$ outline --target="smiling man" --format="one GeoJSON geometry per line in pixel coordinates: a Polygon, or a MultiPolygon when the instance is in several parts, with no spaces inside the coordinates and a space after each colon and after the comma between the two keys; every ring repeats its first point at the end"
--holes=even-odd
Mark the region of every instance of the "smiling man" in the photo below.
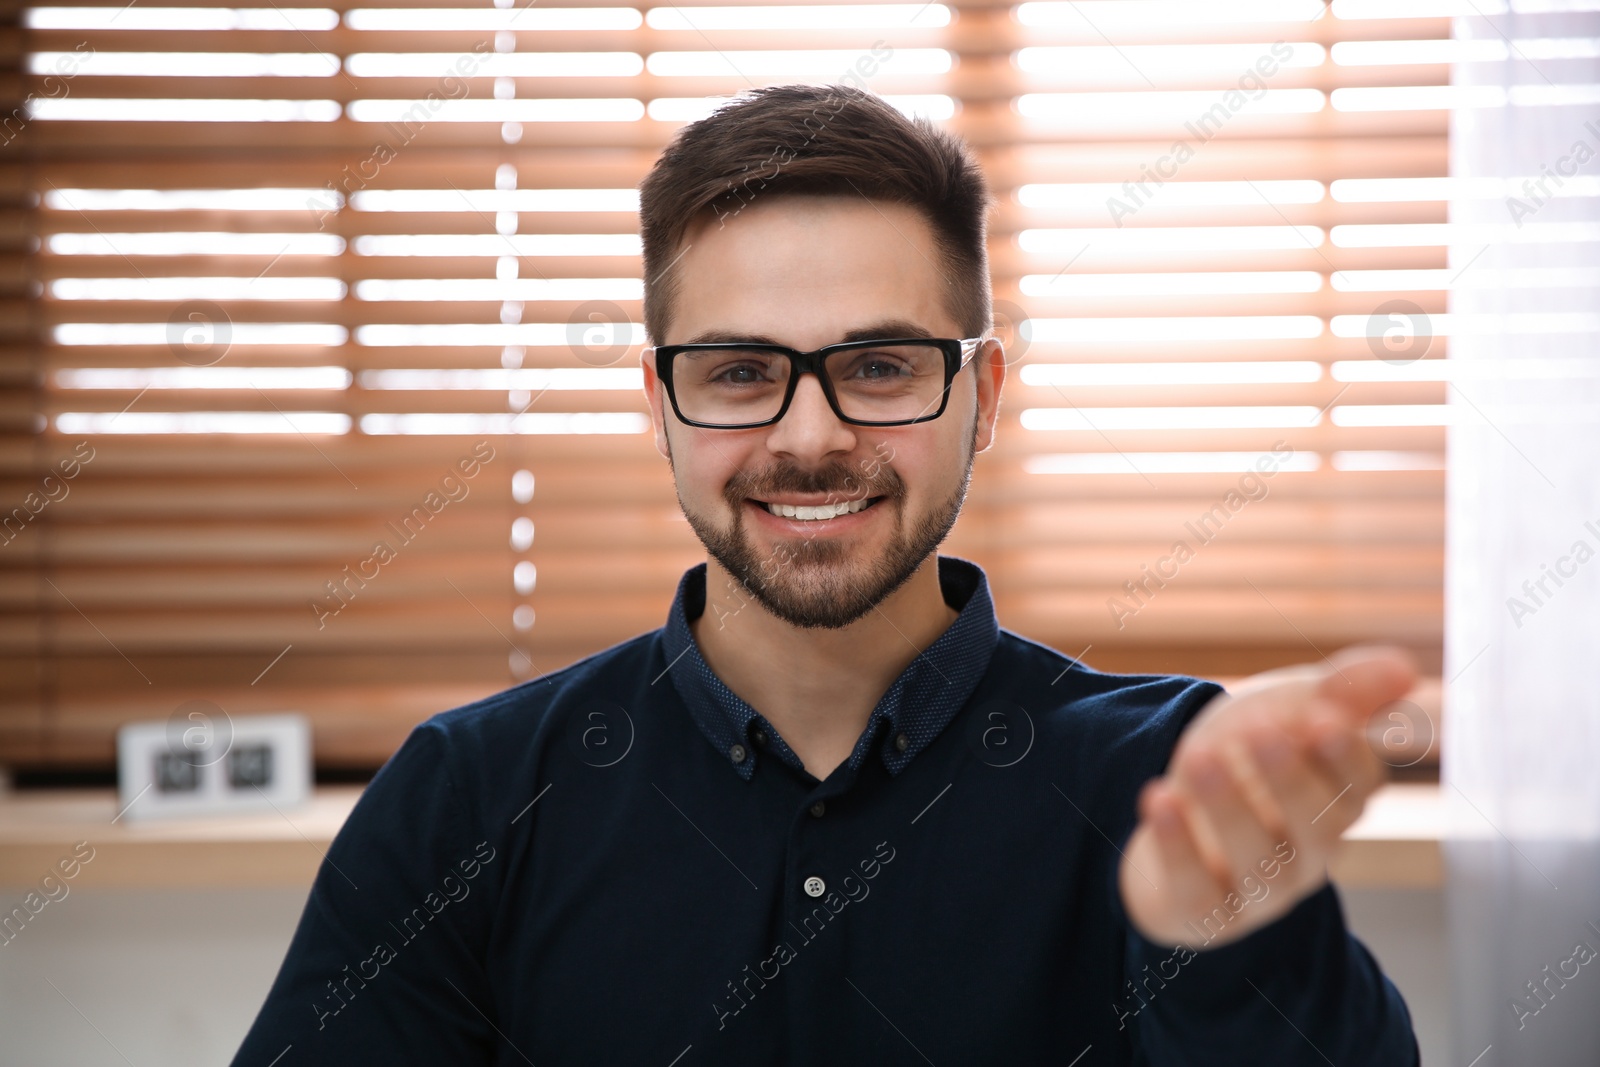
{"type": "Polygon", "coordinates": [[[788,86],[753,92],[681,131],[641,186],[649,347],[641,358],[657,448],[670,462],[681,507],[709,556],[682,576],[663,627],[419,727],[374,779],[329,850],[279,976],[234,1063],[845,1064],[1417,1064],[1417,1047],[1402,997],[1346,927],[1326,863],[1384,773],[1362,736],[1366,718],[1414,684],[1413,666],[1398,649],[1347,649],[1324,663],[1261,674],[1231,694],[1194,677],[1105,674],[999,626],[982,568],[936,551],[961,511],[975,455],[992,445],[1007,360],[991,330],[984,178],[959,140],[858,90],[788,86]]]}

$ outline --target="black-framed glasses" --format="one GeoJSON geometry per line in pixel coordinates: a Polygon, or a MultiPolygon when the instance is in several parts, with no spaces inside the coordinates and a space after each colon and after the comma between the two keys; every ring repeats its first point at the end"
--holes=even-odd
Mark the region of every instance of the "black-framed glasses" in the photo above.
{"type": "Polygon", "coordinates": [[[707,428],[745,429],[776,424],[788,410],[802,374],[815,373],[835,415],[846,423],[871,426],[904,425],[934,420],[944,413],[954,376],[969,363],[985,339],[895,338],[838,343],[808,353],[778,345],[755,343],[699,343],[656,346],[654,350],[657,374],[678,418],[688,425],[707,428]]]}

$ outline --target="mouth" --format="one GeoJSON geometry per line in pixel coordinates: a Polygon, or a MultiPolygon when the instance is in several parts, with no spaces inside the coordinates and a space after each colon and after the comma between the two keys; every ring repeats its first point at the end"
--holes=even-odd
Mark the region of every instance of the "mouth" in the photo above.
{"type": "Polygon", "coordinates": [[[776,517],[803,522],[819,522],[859,513],[874,507],[886,497],[876,496],[863,499],[811,506],[799,505],[776,504],[751,498],[747,502],[776,517]]]}

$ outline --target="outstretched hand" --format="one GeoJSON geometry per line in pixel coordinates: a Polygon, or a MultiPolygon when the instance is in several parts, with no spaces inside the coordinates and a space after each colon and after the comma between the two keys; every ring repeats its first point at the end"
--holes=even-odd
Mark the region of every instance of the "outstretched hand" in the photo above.
{"type": "Polygon", "coordinates": [[[1131,922],[1149,941],[1199,950],[1230,942],[1284,915],[1327,881],[1327,861],[1374,791],[1387,779],[1386,767],[1366,741],[1365,725],[1373,712],[1410,692],[1418,677],[1409,655],[1393,645],[1341,649],[1321,665],[1302,665],[1258,674],[1208,703],[1181,735],[1166,774],[1147,783],[1138,799],[1139,822],[1127,845],[1118,877],[1122,901],[1131,922]]]}

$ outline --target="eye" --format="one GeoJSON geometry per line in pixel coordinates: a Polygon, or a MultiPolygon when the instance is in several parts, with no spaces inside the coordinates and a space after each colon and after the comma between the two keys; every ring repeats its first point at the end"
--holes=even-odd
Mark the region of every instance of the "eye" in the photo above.
{"type": "Polygon", "coordinates": [[[741,363],[727,367],[716,374],[709,380],[716,381],[721,381],[731,384],[752,384],[765,380],[762,376],[759,367],[750,363],[741,363]],[[750,376],[741,378],[737,376],[742,374],[750,376]]]}
{"type": "Polygon", "coordinates": [[[917,375],[916,363],[892,350],[869,351],[855,353],[846,366],[839,368],[844,376],[835,380],[847,380],[853,382],[884,382],[917,375]]]}
{"type": "Polygon", "coordinates": [[[678,356],[672,372],[676,381],[685,387],[718,385],[736,387],[769,384],[774,372],[772,360],[765,355],[732,349],[709,349],[685,351],[678,356]]]}
{"type": "Polygon", "coordinates": [[[863,377],[872,378],[895,377],[905,373],[906,364],[902,361],[886,357],[870,357],[862,363],[863,377]],[[866,373],[872,368],[873,373],[866,373]]]}

